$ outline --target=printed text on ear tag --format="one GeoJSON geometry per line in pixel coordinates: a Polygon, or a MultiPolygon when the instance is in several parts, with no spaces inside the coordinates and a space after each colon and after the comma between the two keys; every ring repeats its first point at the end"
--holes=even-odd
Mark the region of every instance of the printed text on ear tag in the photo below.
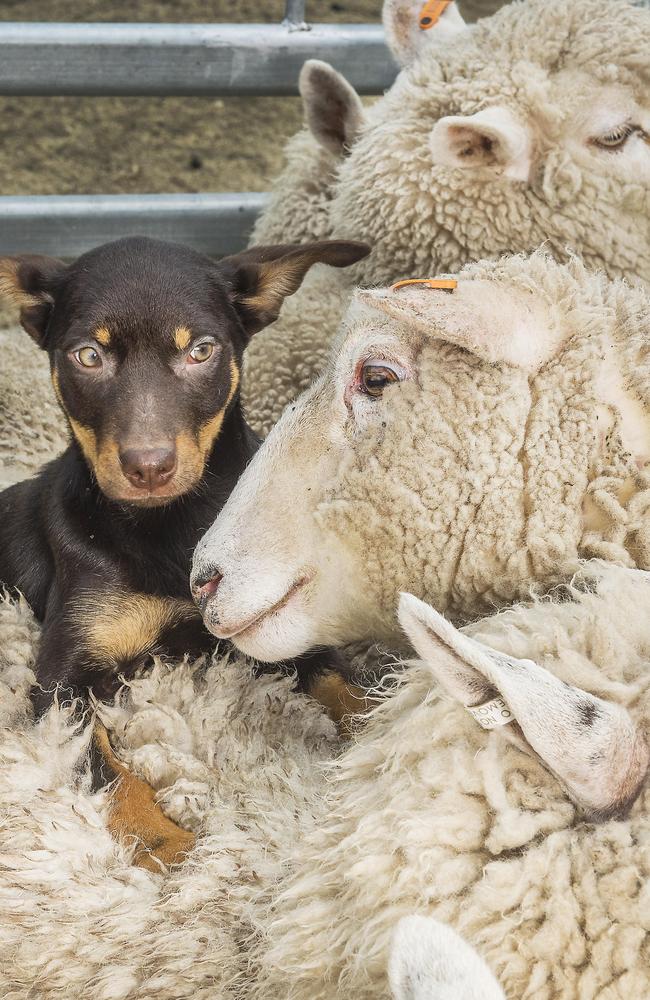
{"type": "Polygon", "coordinates": [[[448,292],[453,292],[457,287],[458,282],[454,279],[443,279],[430,278],[426,279],[405,279],[397,282],[391,286],[391,291],[396,291],[404,287],[418,285],[434,289],[444,290],[448,292]]]}
{"type": "Polygon", "coordinates": [[[474,707],[466,707],[468,712],[472,715],[482,728],[489,730],[505,725],[516,720],[514,716],[503,699],[499,696],[481,705],[474,707]]]}
{"type": "Polygon", "coordinates": [[[427,0],[420,12],[419,17],[419,26],[421,30],[429,30],[435,25],[453,0],[427,0]]]}

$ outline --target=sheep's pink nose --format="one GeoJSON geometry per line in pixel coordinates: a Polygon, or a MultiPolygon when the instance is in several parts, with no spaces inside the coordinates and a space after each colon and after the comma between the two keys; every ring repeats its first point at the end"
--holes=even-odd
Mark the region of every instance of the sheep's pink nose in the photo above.
{"type": "Polygon", "coordinates": [[[222,579],[222,574],[217,573],[209,577],[200,576],[192,581],[191,588],[192,596],[200,611],[203,612],[210,598],[217,590],[222,579]]]}
{"type": "Polygon", "coordinates": [[[145,450],[137,449],[128,449],[120,452],[120,463],[125,476],[135,487],[142,490],[151,491],[167,483],[172,477],[177,468],[176,448],[172,445],[158,448],[145,450]]]}

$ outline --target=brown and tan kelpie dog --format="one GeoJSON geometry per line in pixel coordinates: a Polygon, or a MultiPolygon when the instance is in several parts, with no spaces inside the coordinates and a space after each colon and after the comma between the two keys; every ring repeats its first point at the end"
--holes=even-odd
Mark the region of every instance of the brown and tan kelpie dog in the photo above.
{"type": "MultiPolygon", "coordinates": [[[[0,493],[0,584],[25,596],[43,627],[36,666],[35,711],[42,714],[57,693],[58,700],[85,699],[90,688],[102,698],[116,692],[120,681],[153,654],[197,653],[214,647],[215,639],[205,630],[188,588],[194,545],[218,514],[259,443],[243,416],[238,391],[243,352],[250,337],[277,318],[285,297],[295,292],[310,267],[318,261],[344,268],[370,252],[365,244],[339,241],[255,248],[217,263],[185,247],[143,238],[128,238],[93,249],[70,264],[39,256],[0,257],[0,290],[19,305],[22,326],[49,355],[53,386],[72,433],[68,449],[33,478],[0,493]]],[[[153,790],[130,774],[113,754],[106,732],[97,723],[93,745],[94,775],[104,781],[119,778],[113,790],[111,829],[140,839],[139,863],[153,868],[152,855],[166,863],[178,861],[193,839],[165,818],[155,804],[153,790]]],[[[344,669],[332,653],[320,652],[295,663],[299,684],[313,693],[329,669],[344,669]]]]}

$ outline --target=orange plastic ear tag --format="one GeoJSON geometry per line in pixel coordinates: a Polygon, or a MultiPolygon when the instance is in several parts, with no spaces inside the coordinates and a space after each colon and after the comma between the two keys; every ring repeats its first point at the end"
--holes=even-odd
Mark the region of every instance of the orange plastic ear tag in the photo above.
{"type": "Polygon", "coordinates": [[[428,30],[434,27],[444,12],[454,0],[427,0],[420,12],[419,19],[419,26],[421,30],[428,30]]]}
{"type": "Polygon", "coordinates": [[[407,286],[420,285],[434,289],[444,290],[448,292],[453,292],[457,287],[458,282],[454,279],[404,279],[392,285],[391,290],[395,291],[407,286]]]}

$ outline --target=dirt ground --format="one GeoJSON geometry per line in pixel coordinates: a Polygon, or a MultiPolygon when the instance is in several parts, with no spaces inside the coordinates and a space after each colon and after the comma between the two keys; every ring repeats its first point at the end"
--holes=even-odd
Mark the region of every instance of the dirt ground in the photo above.
{"type": "MultiPolygon", "coordinates": [[[[92,98],[0,98],[0,194],[138,193],[265,190],[281,168],[283,143],[299,128],[303,117],[298,98],[92,98]]],[[[283,16],[284,0],[99,0],[1,0],[0,19],[13,21],[278,22],[283,16]]],[[[314,22],[379,22],[383,0],[308,0],[307,17],[314,22]]],[[[499,5],[499,0],[466,0],[460,5],[466,15],[487,13],[499,5]]]]}
{"type": "MultiPolygon", "coordinates": [[[[283,142],[299,128],[303,117],[298,98],[19,98],[0,98],[0,195],[265,190],[281,167],[283,142]]],[[[247,21],[278,22],[283,16],[284,0],[140,0],[4,0],[0,5],[0,20],[131,21],[174,22],[247,21]]],[[[382,0],[309,0],[308,13],[312,21],[378,22],[382,0]]]]}

